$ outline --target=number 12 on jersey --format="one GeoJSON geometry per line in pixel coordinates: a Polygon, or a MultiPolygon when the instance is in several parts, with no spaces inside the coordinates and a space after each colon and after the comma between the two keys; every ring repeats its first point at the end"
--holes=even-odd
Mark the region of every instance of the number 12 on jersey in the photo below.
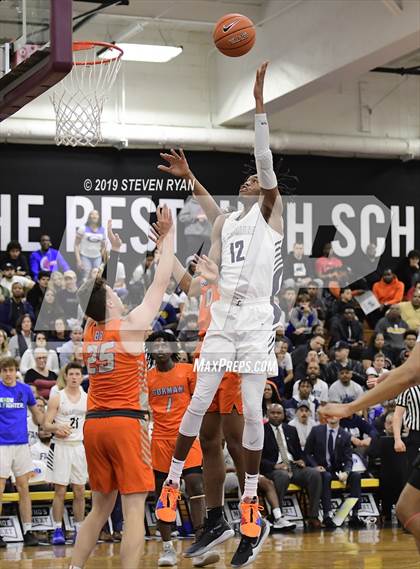
{"type": "Polygon", "coordinates": [[[231,263],[240,262],[244,261],[245,257],[242,255],[244,247],[244,240],[240,240],[233,243],[233,241],[230,245],[231,263]]]}

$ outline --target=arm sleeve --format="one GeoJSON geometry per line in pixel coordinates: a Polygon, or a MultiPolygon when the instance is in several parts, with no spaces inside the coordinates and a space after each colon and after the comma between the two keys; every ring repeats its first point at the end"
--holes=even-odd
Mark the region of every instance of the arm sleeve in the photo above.
{"type": "Polygon", "coordinates": [[[269,143],[269,130],[266,113],[255,114],[255,147],[254,151],[258,178],[259,183],[262,189],[269,190],[278,187],[277,178],[274,171],[273,164],[273,158],[269,143]]]}
{"type": "Polygon", "coordinates": [[[30,259],[30,270],[33,276],[34,280],[38,281],[39,264],[38,255],[37,257],[36,252],[35,252],[31,254],[30,259]]]}

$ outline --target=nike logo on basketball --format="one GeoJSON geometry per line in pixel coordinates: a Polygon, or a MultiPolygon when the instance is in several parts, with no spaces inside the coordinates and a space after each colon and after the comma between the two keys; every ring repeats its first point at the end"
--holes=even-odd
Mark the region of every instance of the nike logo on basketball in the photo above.
{"type": "Polygon", "coordinates": [[[239,22],[239,19],[237,19],[230,23],[223,26],[223,32],[226,33],[234,26],[239,22]]]}

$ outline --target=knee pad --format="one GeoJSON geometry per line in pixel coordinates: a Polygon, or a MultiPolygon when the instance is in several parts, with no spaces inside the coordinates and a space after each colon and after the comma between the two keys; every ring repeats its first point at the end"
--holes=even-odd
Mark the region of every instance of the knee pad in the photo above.
{"type": "Polygon", "coordinates": [[[245,418],[245,421],[243,435],[243,447],[251,451],[259,451],[263,449],[264,443],[264,429],[262,419],[250,419],[245,418]]]}

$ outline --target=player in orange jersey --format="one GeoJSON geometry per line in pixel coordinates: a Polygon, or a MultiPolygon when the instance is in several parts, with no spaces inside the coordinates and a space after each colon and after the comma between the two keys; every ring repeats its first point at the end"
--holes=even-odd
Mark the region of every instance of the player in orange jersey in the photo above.
{"type": "MultiPolygon", "coordinates": [[[[196,378],[192,365],[187,363],[177,363],[175,338],[170,332],[160,331],[154,333],[147,338],[148,349],[155,363],[155,367],[148,371],[149,404],[153,414],[152,453],[152,462],[155,478],[157,495],[161,493],[162,487],[169,471],[178,431],[183,415],[190,401],[195,388],[196,378]]],[[[189,453],[184,467],[183,476],[190,501],[192,522],[195,531],[203,525],[205,507],[203,489],[202,463],[203,457],[199,441],[196,440],[189,453]]],[[[163,541],[163,551],[158,562],[158,566],[175,566],[177,562],[177,556],[171,540],[171,525],[158,520],[158,525],[163,541]]],[[[208,552],[202,557],[196,557],[193,564],[197,566],[204,566],[219,561],[219,556],[213,552],[208,552]]]]}
{"type": "MultiPolygon", "coordinates": [[[[124,307],[120,299],[103,278],[87,281],[78,291],[79,301],[88,319],[84,334],[84,353],[89,375],[88,409],[84,431],[84,440],[92,497],[92,510],[80,528],[70,565],[71,569],[82,569],[96,544],[100,531],[113,509],[118,491],[122,496],[122,504],[125,523],[120,555],[122,568],[129,569],[139,567],[144,541],[144,503],[148,492],[154,490],[154,482],[147,429],[141,407],[142,392],[147,389],[145,374],[144,337],[159,309],[166,289],[170,281],[174,249],[174,232],[170,210],[165,206],[158,209],[156,226],[161,236],[161,258],[152,283],[146,293],[142,304],[123,317],[124,307]]],[[[119,250],[122,242],[109,226],[108,236],[114,250],[119,250]]]]}

